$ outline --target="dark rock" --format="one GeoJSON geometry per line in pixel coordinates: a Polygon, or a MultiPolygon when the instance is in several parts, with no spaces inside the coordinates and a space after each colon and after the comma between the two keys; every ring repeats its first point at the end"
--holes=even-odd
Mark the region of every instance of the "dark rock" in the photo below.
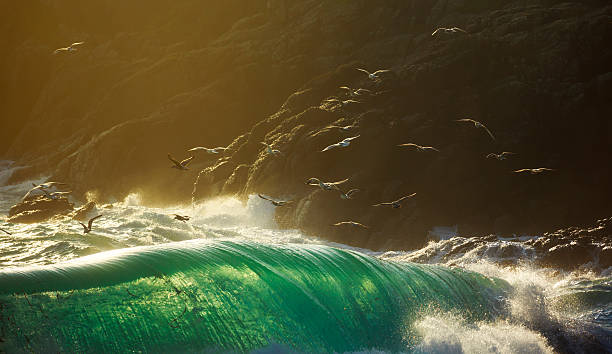
{"type": "Polygon", "coordinates": [[[51,199],[39,196],[35,198],[23,201],[13,206],[9,211],[9,216],[8,221],[15,223],[33,223],[42,222],[59,215],[65,215],[73,211],[73,204],[69,202],[67,198],[51,199]]]}
{"type": "Polygon", "coordinates": [[[598,256],[599,258],[599,262],[598,262],[600,267],[606,269],[604,268],[612,267],[612,245],[607,246],[601,250],[598,256]]]}
{"type": "Polygon", "coordinates": [[[241,190],[242,187],[246,184],[248,176],[250,166],[245,164],[240,164],[242,165],[237,166],[233,172],[228,178],[223,186],[222,193],[227,195],[238,194],[241,190]]]}
{"type": "Polygon", "coordinates": [[[235,166],[230,160],[219,160],[217,164],[203,170],[198,175],[194,187],[192,197],[195,200],[199,200],[204,196],[217,195],[221,193],[222,189],[225,184],[227,179],[230,177],[234,170],[235,166]]]}
{"type": "Polygon", "coordinates": [[[566,243],[568,244],[559,245],[552,248],[545,252],[543,256],[540,260],[544,265],[570,270],[575,268],[590,261],[592,261],[597,251],[595,246],[593,245],[586,246],[573,243],[566,243]]]}

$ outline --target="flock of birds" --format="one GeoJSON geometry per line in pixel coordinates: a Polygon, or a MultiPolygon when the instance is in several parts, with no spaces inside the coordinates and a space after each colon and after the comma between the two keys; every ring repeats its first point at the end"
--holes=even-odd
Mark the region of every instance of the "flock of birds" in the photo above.
{"type": "MultiPolygon", "coordinates": [[[[353,189],[343,192],[339,186],[349,180],[347,179],[335,182],[324,182],[316,178],[310,178],[305,183],[312,186],[316,186],[325,191],[338,191],[342,199],[353,199],[355,194],[359,192],[359,189],[353,189]]],[[[353,89],[347,86],[339,87],[349,98],[344,100],[337,98],[331,98],[324,101],[336,104],[342,107],[352,104],[362,103],[355,99],[365,94],[371,94],[370,90],[363,88],[353,89]]],[[[63,191],[49,192],[48,189],[62,185],[58,182],[48,182],[37,186],[33,189],[42,191],[48,199],[58,199],[66,197],[71,191],[63,191]]],[[[172,162],[172,168],[184,171],[189,170],[189,164],[193,161],[194,155],[179,161],[168,153],[167,158],[172,162]]],[[[371,80],[379,83],[382,79],[382,75],[392,71],[388,69],[382,69],[371,72],[362,68],[356,68],[371,80]]],[[[384,202],[372,205],[376,207],[383,206],[389,206],[393,208],[401,208],[402,203],[415,197],[416,193],[412,193],[390,202],[384,202]]],[[[496,141],[493,133],[482,123],[472,119],[467,118],[455,120],[456,122],[472,124],[475,128],[484,130],[493,141],[496,141]]],[[[325,152],[335,149],[348,147],[354,139],[358,139],[360,135],[345,138],[341,141],[323,148],[320,152],[325,152]]],[[[399,147],[412,149],[419,152],[441,152],[434,146],[423,146],[413,143],[398,144],[399,147]]],[[[440,27],[432,33],[434,37],[441,34],[468,34],[465,30],[457,27],[447,28],[440,27]]],[[[227,147],[208,148],[199,146],[188,150],[188,152],[204,152],[208,154],[220,154],[226,151],[227,147]]],[[[555,170],[548,168],[529,168],[512,171],[516,173],[538,174],[555,170]]],[[[275,206],[281,207],[293,202],[289,200],[278,200],[258,193],[260,198],[270,202],[275,206]]],[[[76,51],[85,42],[76,42],[66,47],[56,49],[53,54],[76,51]]],[[[500,153],[490,153],[485,157],[500,160],[504,160],[516,153],[504,151],[500,153]]],[[[260,143],[265,146],[266,153],[273,156],[283,155],[284,153],[265,142],[260,143]]],[[[343,221],[332,225],[337,226],[349,225],[367,229],[369,227],[354,221],[343,221]]],[[[89,220],[88,225],[82,224],[85,235],[91,231],[93,221],[103,215],[99,215],[89,220]]],[[[350,132],[355,126],[349,125],[347,126],[333,126],[329,128],[337,128],[345,132],[350,132]]],[[[189,216],[173,214],[175,219],[184,222],[189,221],[189,216]]],[[[7,230],[0,229],[0,231],[10,234],[7,230]]]]}
{"type": "MultiPolygon", "coordinates": [[[[73,192],[71,191],[65,191],[57,190],[68,187],[67,183],[51,181],[40,184],[36,184],[32,183],[33,188],[22,198],[22,202],[28,200],[40,197],[49,200],[57,200],[65,198],[73,192]]],[[[83,234],[89,234],[92,230],[93,222],[104,215],[100,214],[93,217],[88,220],[87,225],[79,221],[78,223],[83,227],[83,234]]],[[[186,222],[190,220],[189,216],[177,214],[171,214],[175,220],[186,222]]],[[[0,231],[12,236],[12,233],[1,228],[0,231]]]]}
{"type": "MultiPolygon", "coordinates": [[[[349,179],[333,182],[325,182],[312,176],[304,184],[317,187],[324,191],[333,191],[338,192],[341,198],[347,200],[353,199],[360,189],[351,189],[345,192],[339,187],[349,179]]],[[[337,97],[327,99],[323,102],[337,104],[341,107],[351,104],[362,103],[355,99],[366,94],[372,94],[370,90],[363,88],[354,89],[347,86],[338,87],[350,98],[344,100],[337,97]]],[[[396,209],[401,208],[403,204],[415,197],[417,193],[412,193],[389,202],[382,202],[372,206],[377,207],[390,207],[396,209]]],[[[466,118],[454,120],[458,123],[470,124],[477,129],[482,129],[494,142],[496,139],[491,130],[482,123],[473,119],[466,118]]],[[[336,143],[324,147],[320,152],[327,152],[334,149],[346,148],[356,139],[360,138],[360,134],[343,139],[336,143]]],[[[441,152],[438,148],[431,146],[424,146],[413,143],[405,143],[397,146],[420,152],[441,152]]],[[[380,82],[384,74],[391,72],[391,70],[383,69],[372,72],[361,68],[356,69],[365,74],[371,81],[380,82]]],[[[182,170],[188,170],[188,164],[194,159],[193,155],[181,161],[176,160],[169,153],[167,158],[174,164],[170,167],[182,170]]],[[[259,198],[267,201],[278,207],[286,206],[294,201],[291,200],[280,200],[258,193],[259,198]]],[[[208,148],[204,147],[195,147],[187,151],[192,152],[202,151],[211,154],[219,154],[227,150],[227,147],[208,148]]],[[[537,174],[555,170],[547,168],[517,169],[513,173],[522,173],[537,174]]],[[[516,153],[506,151],[499,153],[490,153],[485,157],[500,160],[505,160],[516,153]]],[[[332,226],[351,226],[363,229],[369,229],[367,225],[354,221],[340,221],[332,226]]],[[[265,153],[274,156],[284,155],[284,153],[265,142],[260,143],[265,146],[265,153]]],[[[434,36],[441,32],[454,33],[467,33],[459,28],[454,27],[449,29],[445,28],[439,28],[431,35],[434,36]]],[[[350,132],[356,127],[355,125],[339,126],[332,125],[327,128],[336,128],[345,132],[350,132]]]]}

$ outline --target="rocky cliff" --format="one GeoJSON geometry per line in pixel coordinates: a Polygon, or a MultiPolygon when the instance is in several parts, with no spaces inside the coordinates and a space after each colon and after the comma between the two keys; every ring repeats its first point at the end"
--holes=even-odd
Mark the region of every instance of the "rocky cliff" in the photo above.
{"type": "Polygon", "coordinates": [[[612,6],[604,1],[468,1],[233,1],[237,6],[212,6],[196,1],[174,4],[158,1],[118,5],[99,0],[92,7],[38,2],[39,10],[27,15],[18,3],[6,24],[11,51],[2,60],[3,117],[12,117],[1,152],[29,167],[12,178],[47,172],[72,183],[77,192],[97,191],[101,196],[119,198],[132,191],[141,191],[149,202],[196,200],[227,194],[243,197],[258,192],[295,201],[277,210],[278,222],[349,243],[375,248],[418,246],[433,225],[458,225],[461,233],[536,233],[558,227],[584,224],[611,214],[612,79],[612,6]],[[191,171],[183,173],[169,168],[166,152],[185,158],[187,149],[196,145],[214,146],[232,144],[222,159],[197,155],[191,171]],[[342,187],[362,190],[351,200],[340,199],[339,193],[323,191],[303,183],[312,176],[327,181],[350,179],[342,187]],[[414,200],[398,210],[371,206],[417,192],[414,200]],[[39,18],[37,35],[19,37],[25,16],[39,18]],[[353,219],[370,227],[366,232],[330,227],[334,222],[353,219]],[[85,39],[85,47],[67,55],[50,55],[54,48],[85,39]],[[396,146],[405,142],[435,147],[439,152],[418,152],[396,146]],[[325,146],[359,134],[349,147],[320,152],[325,146]],[[479,120],[491,130],[494,140],[483,130],[455,120],[464,118],[479,120]],[[356,68],[391,70],[373,81],[356,68]],[[514,170],[541,167],[555,169],[543,174],[516,174],[514,170]],[[340,85],[371,91],[357,97],[348,97],[340,85]],[[517,153],[505,160],[487,159],[485,155],[506,151],[517,153]],[[282,155],[267,154],[261,142],[271,143],[282,155]],[[440,26],[462,30],[432,32],[440,26]],[[359,101],[344,105],[327,99],[359,101]],[[332,126],[352,126],[348,133],[332,126]]]}

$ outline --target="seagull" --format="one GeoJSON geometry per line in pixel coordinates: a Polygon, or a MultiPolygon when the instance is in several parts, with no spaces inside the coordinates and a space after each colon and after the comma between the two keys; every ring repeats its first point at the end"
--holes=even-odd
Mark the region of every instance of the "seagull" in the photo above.
{"type": "Polygon", "coordinates": [[[345,132],[349,132],[354,128],[357,126],[353,125],[349,125],[343,126],[331,125],[326,128],[335,128],[341,130],[345,132]]]}
{"type": "Polygon", "coordinates": [[[467,119],[460,119],[455,121],[460,122],[466,122],[473,123],[476,128],[482,128],[486,130],[486,131],[493,140],[495,140],[495,138],[489,129],[483,124],[475,120],[465,118],[467,119]]]}
{"type": "Polygon", "coordinates": [[[358,222],[352,221],[342,221],[344,222],[339,222],[332,225],[333,226],[342,226],[346,225],[356,227],[365,229],[369,229],[369,227],[362,224],[358,222]]]}
{"type": "Polygon", "coordinates": [[[397,200],[390,202],[381,203],[373,205],[373,206],[377,207],[378,206],[391,206],[394,208],[401,208],[402,205],[401,204],[404,200],[412,198],[416,195],[416,193],[412,193],[412,194],[405,196],[397,200]]]}
{"type": "Polygon", "coordinates": [[[412,143],[407,143],[398,145],[400,147],[408,147],[413,148],[417,150],[422,152],[433,151],[439,152],[439,150],[437,148],[429,146],[422,146],[412,143]]]}
{"type": "Polygon", "coordinates": [[[348,181],[350,179],[345,179],[341,181],[333,182],[323,182],[321,181],[317,178],[309,178],[305,183],[305,184],[314,186],[318,185],[321,189],[329,191],[332,190],[337,190],[339,191],[338,185],[342,184],[348,181]]]}
{"type": "Polygon", "coordinates": [[[199,147],[195,147],[188,150],[189,152],[200,151],[204,151],[208,153],[209,154],[219,154],[219,153],[224,151],[227,150],[227,147],[219,147],[211,148],[199,147]]]}
{"type": "Polygon", "coordinates": [[[340,195],[341,199],[346,199],[344,200],[352,199],[354,194],[360,191],[359,189],[352,189],[345,193],[340,190],[340,195]]]}
{"type": "Polygon", "coordinates": [[[507,159],[507,157],[511,155],[515,155],[515,153],[511,152],[503,152],[498,154],[492,153],[489,154],[485,157],[488,158],[494,158],[501,161],[507,159]]]}
{"type": "Polygon", "coordinates": [[[41,189],[46,189],[55,188],[67,186],[69,185],[66,183],[60,182],[56,182],[50,181],[52,182],[47,182],[37,185],[33,183],[32,184],[34,188],[41,189]]]}
{"type": "Polygon", "coordinates": [[[185,216],[177,214],[172,214],[174,217],[174,219],[180,221],[185,222],[190,220],[190,216],[185,216]]]}
{"type": "Polygon", "coordinates": [[[53,200],[57,200],[70,194],[71,193],[73,193],[71,191],[59,192],[61,191],[50,193],[46,190],[45,189],[41,189],[44,193],[46,197],[53,200]]]}
{"type": "Polygon", "coordinates": [[[359,137],[360,137],[360,135],[356,135],[358,136],[349,137],[335,144],[330,145],[325,148],[320,152],[323,152],[328,151],[334,148],[341,147],[347,147],[349,146],[351,141],[359,137]]]}
{"type": "Polygon", "coordinates": [[[85,234],[89,233],[92,229],[92,225],[94,220],[101,217],[103,215],[99,215],[92,218],[88,221],[88,225],[82,224],[84,223],[79,222],[80,225],[83,226],[84,230],[84,234],[85,234]]]}
{"type": "Polygon", "coordinates": [[[371,91],[367,89],[362,88],[356,89],[351,89],[350,87],[346,86],[342,86],[338,88],[341,89],[347,92],[350,97],[357,97],[362,95],[363,94],[367,93],[371,93],[371,91]]]}
{"type": "Polygon", "coordinates": [[[350,104],[358,103],[362,103],[360,102],[352,99],[346,100],[341,100],[334,98],[329,99],[325,100],[325,102],[336,103],[341,104],[339,105],[343,107],[346,106],[350,104]]]}
{"type": "Polygon", "coordinates": [[[555,171],[554,169],[546,168],[536,168],[532,169],[523,169],[512,171],[515,173],[527,173],[527,172],[531,174],[539,174],[545,172],[555,171]]]}
{"type": "Polygon", "coordinates": [[[432,34],[432,36],[435,36],[440,33],[450,34],[453,33],[462,33],[467,34],[468,32],[460,28],[456,27],[449,28],[439,27],[441,28],[437,28],[432,34]]]}
{"type": "Polygon", "coordinates": [[[192,156],[183,160],[179,162],[173,158],[169,153],[167,156],[170,161],[174,164],[171,168],[175,168],[181,170],[189,170],[187,166],[192,160],[194,157],[192,156]]]}
{"type": "Polygon", "coordinates": [[[372,80],[376,80],[380,78],[379,76],[380,74],[390,72],[390,70],[384,69],[378,70],[372,73],[366,70],[361,68],[357,68],[357,70],[362,72],[369,76],[367,77],[372,80]]]}
{"type": "Polygon", "coordinates": [[[5,230],[0,228],[0,232],[1,231],[9,235],[13,235],[11,233],[5,230]]]}
{"type": "Polygon", "coordinates": [[[292,203],[292,201],[276,200],[273,199],[269,197],[259,194],[257,195],[262,199],[269,201],[275,206],[280,206],[278,207],[284,206],[290,203],[292,203]]]}
{"type": "Polygon", "coordinates": [[[281,151],[276,149],[272,149],[271,145],[268,144],[264,142],[262,142],[260,143],[266,146],[266,150],[268,154],[277,155],[282,155],[282,153],[281,151]]]}
{"type": "MultiPolygon", "coordinates": [[[[68,184],[59,182],[47,182],[39,185],[32,183],[33,188],[29,191],[26,194],[22,199],[22,201],[28,200],[38,196],[48,196],[49,192],[51,191],[56,193],[59,186],[68,186],[68,184]]],[[[50,197],[48,197],[54,199],[56,198],[50,197]]]]}
{"type": "Polygon", "coordinates": [[[70,46],[56,49],[53,53],[54,54],[56,54],[62,52],[69,52],[76,51],[77,49],[76,47],[85,43],[86,42],[74,42],[76,43],[72,43],[70,46]]]}

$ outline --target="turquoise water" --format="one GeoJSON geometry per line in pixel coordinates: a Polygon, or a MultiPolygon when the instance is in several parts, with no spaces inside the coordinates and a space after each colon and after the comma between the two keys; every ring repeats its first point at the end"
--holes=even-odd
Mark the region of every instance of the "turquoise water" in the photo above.
{"type": "Polygon", "coordinates": [[[0,271],[1,332],[3,341],[0,348],[5,351],[117,352],[136,351],[153,352],[182,351],[250,351],[279,343],[292,350],[310,352],[339,352],[365,350],[404,351],[419,343],[420,337],[413,327],[417,320],[432,312],[457,313],[469,321],[493,320],[503,312],[503,300],[510,287],[506,282],[463,270],[440,266],[389,262],[351,251],[320,245],[266,245],[249,242],[219,241],[187,241],[163,245],[127,249],[100,254],[57,265],[21,268],[0,271]]]}

